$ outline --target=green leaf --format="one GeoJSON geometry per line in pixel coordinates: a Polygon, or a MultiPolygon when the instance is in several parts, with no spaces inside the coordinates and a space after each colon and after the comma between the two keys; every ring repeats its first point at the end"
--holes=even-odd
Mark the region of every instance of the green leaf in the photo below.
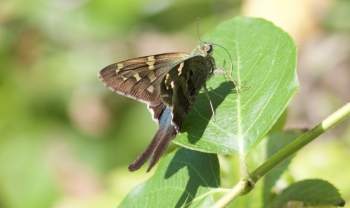
{"type": "Polygon", "coordinates": [[[284,205],[289,201],[296,201],[303,202],[307,206],[344,206],[345,203],[338,192],[338,191],[333,185],[326,181],[317,179],[310,179],[302,181],[293,184],[287,188],[279,195],[273,200],[269,207],[280,207],[284,205]]]}
{"type": "MultiPolygon", "coordinates": [[[[269,158],[279,151],[285,147],[290,143],[299,137],[303,132],[299,130],[291,130],[291,131],[275,133],[271,135],[268,141],[267,146],[267,158],[269,158]]],[[[286,170],[290,163],[293,157],[290,157],[277,166],[266,175],[263,179],[263,193],[264,207],[269,207],[268,204],[271,199],[274,195],[271,190],[284,171],[286,170]]]]}
{"type": "Polygon", "coordinates": [[[289,35],[271,23],[263,19],[239,17],[224,22],[204,36],[203,40],[212,42],[225,48],[227,51],[215,45],[213,54],[217,67],[223,66],[229,73],[230,69],[230,61],[227,50],[232,57],[233,69],[232,77],[239,85],[240,93],[236,93],[234,86],[226,74],[215,74],[207,83],[211,100],[216,111],[216,122],[213,117],[209,102],[204,93],[200,94],[185,120],[182,126],[182,134],[176,137],[174,142],[185,147],[205,152],[217,153],[234,154],[241,152],[245,154],[257,144],[271,128],[286,107],[291,98],[299,87],[296,72],[297,47],[289,35]]]}
{"type": "Polygon", "coordinates": [[[119,207],[187,207],[207,207],[213,204],[214,200],[212,195],[220,185],[220,181],[219,164],[217,156],[214,154],[203,153],[182,148],[168,155],[160,164],[155,173],[151,178],[133,189],[123,201],[119,207]]]}

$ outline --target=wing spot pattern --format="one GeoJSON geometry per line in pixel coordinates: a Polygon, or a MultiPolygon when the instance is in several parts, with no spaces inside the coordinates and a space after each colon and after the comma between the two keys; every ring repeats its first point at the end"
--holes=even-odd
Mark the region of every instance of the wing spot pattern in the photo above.
{"type": "Polygon", "coordinates": [[[137,73],[132,76],[136,79],[137,83],[140,79],[141,81],[141,78],[138,73],[137,73]]]}
{"type": "Polygon", "coordinates": [[[151,84],[146,90],[151,93],[155,92],[154,91],[154,88],[151,84]]]}
{"type": "Polygon", "coordinates": [[[148,61],[145,63],[149,66],[149,70],[154,70],[155,69],[154,65],[155,61],[154,56],[148,56],[147,59],[148,61]]]}
{"type": "Polygon", "coordinates": [[[122,70],[123,66],[123,63],[118,63],[120,64],[117,64],[116,74],[118,74],[121,68],[122,70]]]}
{"type": "Polygon", "coordinates": [[[150,80],[151,84],[156,78],[156,77],[153,71],[150,71],[147,75],[147,76],[150,80]]]}
{"type": "Polygon", "coordinates": [[[179,74],[178,72],[178,76],[180,76],[182,72],[182,69],[184,65],[184,62],[182,62],[179,67],[178,70],[179,74]]]}

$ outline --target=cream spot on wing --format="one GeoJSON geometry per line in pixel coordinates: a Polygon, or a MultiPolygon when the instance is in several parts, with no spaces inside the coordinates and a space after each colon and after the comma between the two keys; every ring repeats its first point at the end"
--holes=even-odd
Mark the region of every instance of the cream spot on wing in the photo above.
{"type": "Polygon", "coordinates": [[[154,65],[155,61],[154,56],[150,56],[146,58],[149,60],[145,63],[149,66],[149,70],[151,70],[155,69],[154,65]]]}
{"type": "Polygon", "coordinates": [[[137,81],[141,80],[141,79],[138,73],[134,74],[133,76],[136,80],[137,81]]]}
{"type": "Polygon", "coordinates": [[[149,66],[149,70],[154,70],[155,69],[154,64],[154,62],[146,62],[149,66]]]}
{"type": "Polygon", "coordinates": [[[170,75],[168,74],[167,73],[165,79],[164,83],[166,84],[168,80],[170,75]]]}
{"type": "Polygon", "coordinates": [[[153,71],[150,71],[147,75],[150,80],[150,82],[152,82],[156,79],[155,75],[153,71]]]}
{"type": "Polygon", "coordinates": [[[154,56],[149,56],[148,59],[148,61],[155,61],[154,56]]]}
{"type": "Polygon", "coordinates": [[[151,93],[155,92],[154,91],[154,88],[151,84],[146,90],[151,93]]]}
{"type": "Polygon", "coordinates": [[[183,66],[184,66],[184,62],[183,62],[179,65],[178,72],[179,72],[178,75],[181,75],[183,66]]]}
{"type": "Polygon", "coordinates": [[[118,63],[117,66],[116,73],[118,74],[121,68],[122,70],[123,67],[123,63],[118,63]]]}
{"type": "Polygon", "coordinates": [[[174,88],[174,82],[173,80],[170,84],[172,89],[174,88]]]}
{"type": "Polygon", "coordinates": [[[121,76],[122,77],[124,81],[128,79],[127,77],[121,76]]]}

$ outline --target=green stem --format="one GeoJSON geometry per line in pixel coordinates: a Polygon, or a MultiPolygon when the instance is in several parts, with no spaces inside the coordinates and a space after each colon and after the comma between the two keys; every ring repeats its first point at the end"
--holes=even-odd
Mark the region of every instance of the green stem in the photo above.
{"type": "Polygon", "coordinates": [[[239,181],[228,193],[218,200],[216,204],[213,207],[217,208],[226,206],[232,201],[239,196],[244,194],[251,189],[251,183],[255,183],[261,178],[265,175],[271,170],[292,155],[322,134],[330,129],[339,123],[343,120],[350,115],[350,103],[348,103],[328,117],[321,123],[315,127],[311,130],[302,135],[297,139],[278,152],[270,158],[263,164],[253,171],[250,175],[251,182],[245,181],[239,181]]]}
{"type": "Polygon", "coordinates": [[[226,194],[215,203],[211,208],[221,208],[226,206],[232,201],[244,193],[248,191],[246,190],[249,189],[249,183],[245,183],[247,182],[241,180],[226,194]]]}
{"type": "Polygon", "coordinates": [[[302,135],[297,139],[278,152],[270,158],[263,164],[250,174],[252,180],[256,182],[264,175],[272,169],[302,148],[322,134],[330,129],[339,123],[343,120],[350,115],[350,103],[348,103],[328,117],[321,123],[309,131],[302,135]]]}

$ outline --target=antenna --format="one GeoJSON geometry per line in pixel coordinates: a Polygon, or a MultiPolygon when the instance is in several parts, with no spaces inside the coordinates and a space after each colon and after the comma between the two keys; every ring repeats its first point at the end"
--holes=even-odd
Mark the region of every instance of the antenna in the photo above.
{"type": "Polygon", "coordinates": [[[197,32],[198,38],[200,41],[201,43],[202,41],[199,34],[199,23],[200,19],[198,16],[197,21],[197,32]]]}
{"type": "MultiPolygon", "coordinates": [[[[222,46],[217,44],[211,43],[213,45],[218,46],[224,49],[227,53],[229,55],[231,68],[229,73],[222,67],[217,70],[217,72],[222,72],[226,74],[233,83],[235,85],[236,91],[238,94],[239,92],[239,91],[237,87],[238,86],[237,82],[233,80],[232,76],[233,70],[233,63],[232,58],[228,50],[222,46]]],[[[199,39],[201,43],[202,41],[200,37],[199,28],[199,23],[200,19],[198,16],[197,21],[197,31],[198,39],[199,39]]]]}
{"type": "MultiPolygon", "coordinates": [[[[224,68],[223,70],[224,72],[234,84],[236,87],[237,89],[237,82],[234,81],[232,77],[233,69],[233,63],[232,58],[230,54],[226,48],[220,45],[212,43],[212,45],[218,46],[222,48],[226,51],[229,56],[230,60],[230,65],[231,65],[230,67],[231,69],[229,74],[224,68]]],[[[237,90],[236,88],[237,92],[239,92],[238,89],[237,90]]]]}

